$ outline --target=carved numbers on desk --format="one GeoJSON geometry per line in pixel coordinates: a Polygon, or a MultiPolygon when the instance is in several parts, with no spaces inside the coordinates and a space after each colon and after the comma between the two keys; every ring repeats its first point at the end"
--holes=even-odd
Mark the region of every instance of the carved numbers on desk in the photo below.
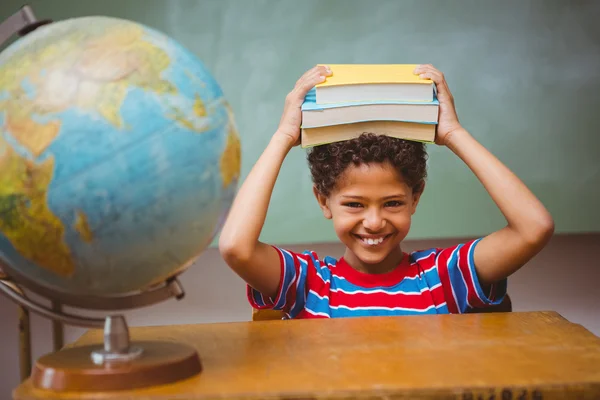
{"type": "Polygon", "coordinates": [[[509,388],[498,391],[494,390],[490,390],[485,393],[477,391],[466,392],[462,394],[462,400],[542,400],[543,396],[541,392],[537,390],[515,389],[507,389],[509,388]]]}

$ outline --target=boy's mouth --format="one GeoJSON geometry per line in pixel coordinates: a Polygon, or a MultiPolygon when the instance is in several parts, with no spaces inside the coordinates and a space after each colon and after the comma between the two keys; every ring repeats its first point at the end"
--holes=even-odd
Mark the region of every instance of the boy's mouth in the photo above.
{"type": "Polygon", "coordinates": [[[364,245],[371,246],[376,246],[380,245],[385,242],[388,238],[392,236],[392,234],[378,235],[365,235],[351,234],[355,237],[361,241],[364,245]]]}

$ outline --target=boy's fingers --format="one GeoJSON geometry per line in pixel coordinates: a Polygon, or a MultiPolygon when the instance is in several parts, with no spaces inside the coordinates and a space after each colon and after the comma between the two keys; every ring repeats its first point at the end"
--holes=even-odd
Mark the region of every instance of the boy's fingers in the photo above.
{"type": "Polygon", "coordinates": [[[297,89],[305,95],[309,91],[317,84],[322,82],[326,80],[327,75],[320,69],[314,71],[299,82],[296,88],[297,89]]]}
{"type": "Polygon", "coordinates": [[[314,67],[305,74],[301,80],[313,80],[317,77],[322,76],[331,76],[332,73],[329,67],[323,66],[317,66],[315,67],[314,67]]]}
{"type": "Polygon", "coordinates": [[[426,69],[426,65],[422,64],[423,65],[417,65],[413,71],[413,73],[418,75],[419,74],[426,72],[427,68],[426,69]]]}
{"type": "Polygon", "coordinates": [[[430,79],[435,82],[438,86],[442,84],[444,81],[443,76],[439,73],[429,71],[422,73],[418,76],[422,79],[430,79]]]}
{"type": "Polygon", "coordinates": [[[300,79],[297,81],[300,82],[309,79],[311,79],[311,77],[322,75],[327,76],[331,75],[331,70],[326,66],[321,66],[317,65],[304,73],[300,79]]]}
{"type": "Polygon", "coordinates": [[[324,66],[323,66],[325,70],[325,73],[329,76],[331,76],[333,73],[330,67],[326,65],[324,66]]]}
{"type": "Polygon", "coordinates": [[[296,82],[295,87],[300,86],[307,78],[313,74],[314,74],[317,69],[317,67],[315,66],[304,73],[296,82]]]}
{"type": "Polygon", "coordinates": [[[420,78],[425,79],[429,79],[433,80],[436,84],[436,86],[440,86],[445,82],[445,78],[442,72],[432,67],[428,66],[423,66],[425,67],[415,69],[415,73],[419,75],[420,78]]]}
{"type": "Polygon", "coordinates": [[[453,99],[447,84],[441,72],[426,72],[419,75],[420,78],[425,79],[431,79],[436,85],[438,96],[441,100],[447,99],[453,102],[453,99]]]}
{"type": "Polygon", "coordinates": [[[321,65],[321,66],[318,65],[305,72],[296,83],[294,89],[292,90],[293,96],[296,100],[303,100],[307,93],[316,85],[321,82],[325,81],[326,77],[332,75],[332,71],[329,67],[321,65]]]}
{"type": "Polygon", "coordinates": [[[315,67],[318,72],[322,75],[331,75],[332,71],[331,70],[328,66],[324,65],[320,65],[315,67]]]}
{"type": "Polygon", "coordinates": [[[440,72],[440,71],[436,69],[433,65],[429,64],[422,64],[417,66],[416,66],[413,72],[416,74],[417,74],[428,71],[440,72]]]}
{"type": "Polygon", "coordinates": [[[429,70],[419,74],[419,77],[423,79],[430,79],[435,82],[437,86],[444,86],[446,83],[444,75],[440,71],[434,70],[429,70]]]}

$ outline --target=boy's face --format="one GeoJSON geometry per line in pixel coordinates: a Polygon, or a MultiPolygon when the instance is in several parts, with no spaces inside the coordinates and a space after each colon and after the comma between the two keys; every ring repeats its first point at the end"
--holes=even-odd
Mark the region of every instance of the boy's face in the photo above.
{"type": "Polygon", "coordinates": [[[333,220],[335,230],[337,235],[347,248],[347,255],[357,258],[360,263],[372,265],[384,263],[390,255],[397,254],[401,255],[399,244],[408,234],[411,224],[411,218],[415,211],[421,194],[415,194],[389,163],[375,163],[356,166],[350,165],[338,181],[336,187],[327,198],[315,191],[316,195],[325,217],[333,220]]]}

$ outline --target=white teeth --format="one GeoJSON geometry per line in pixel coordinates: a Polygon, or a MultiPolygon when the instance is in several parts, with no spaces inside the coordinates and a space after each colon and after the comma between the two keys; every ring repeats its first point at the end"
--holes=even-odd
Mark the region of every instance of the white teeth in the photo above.
{"type": "Polygon", "coordinates": [[[368,238],[362,238],[363,242],[369,245],[376,245],[382,243],[384,239],[384,237],[381,237],[376,239],[368,238]]]}

